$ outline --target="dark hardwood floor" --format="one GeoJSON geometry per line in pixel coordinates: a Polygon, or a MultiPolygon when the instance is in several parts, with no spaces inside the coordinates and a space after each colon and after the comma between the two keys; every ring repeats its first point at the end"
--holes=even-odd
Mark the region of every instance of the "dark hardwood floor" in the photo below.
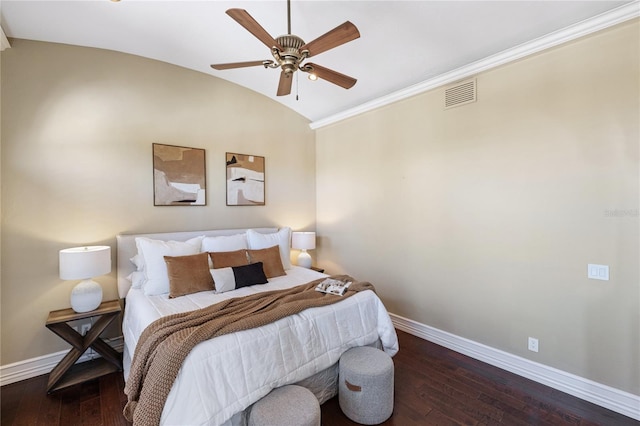
{"type": "MultiPolygon", "coordinates": [[[[640,422],[475,360],[405,333],[399,331],[400,351],[394,358],[395,368],[395,404],[393,416],[383,424],[400,426],[423,425],[613,425],[617,426],[632,425],[639,426],[640,422]]],[[[1,425],[128,425],[121,413],[126,400],[123,391],[124,384],[121,372],[112,374],[50,395],[46,394],[47,375],[0,387],[1,425]]],[[[330,426],[355,425],[341,413],[336,397],[322,406],[322,424],[330,426]]]]}

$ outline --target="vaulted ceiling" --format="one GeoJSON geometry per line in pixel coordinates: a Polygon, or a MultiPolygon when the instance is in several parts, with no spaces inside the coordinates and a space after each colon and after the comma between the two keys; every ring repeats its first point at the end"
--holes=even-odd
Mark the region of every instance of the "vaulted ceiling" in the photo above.
{"type": "Polygon", "coordinates": [[[348,20],[357,26],[362,37],[313,57],[313,62],[357,79],[355,86],[347,90],[323,80],[309,81],[304,73],[295,73],[291,95],[275,97],[280,71],[260,66],[220,71],[211,69],[209,64],[273,59],[268,48],[224,12],[231,8],[244,8],[273,38],[287,33],[287,2],[283,0],[192,1],[188,0],[161,1],[145,0],[36,1],[3,0],[0,7],[0,22],[7,37],[61,43],[120,51],[162,61],[198,71],[233,82],[278,101],[317,123],[374,105],[381,99],[389,99],[461,78],[494,62],[518,57],[618,22],[638,16],[639,1],[543,1],[400,1],[366,0],[359,1],[293,0],[291,4],[291,32],[308,42],[348,20]]]}

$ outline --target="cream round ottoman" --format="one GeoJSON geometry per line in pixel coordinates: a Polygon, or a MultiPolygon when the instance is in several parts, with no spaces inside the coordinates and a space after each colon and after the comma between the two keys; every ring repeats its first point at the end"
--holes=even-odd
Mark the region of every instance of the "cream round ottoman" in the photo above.
{"type": "Polygon", "coordinates": [[[389,418],[393,412],[394,398],[394,366],[390,356],[381,350],[371,347],[358,347],[347,350],[341,357],[339,363],[339,384],[338,391],[340,408],[348,418],[358,423],[368,425],[380,424],[389,418]]]}
{"type": "Polygon", "coordinates": [[[287,385],[273,390],[267,395],[255,403],[250,410],[248,421],[248,426],[321,426],[321,411],[318,399],[310,390],[301,386],[293,385],[287,385]]]}

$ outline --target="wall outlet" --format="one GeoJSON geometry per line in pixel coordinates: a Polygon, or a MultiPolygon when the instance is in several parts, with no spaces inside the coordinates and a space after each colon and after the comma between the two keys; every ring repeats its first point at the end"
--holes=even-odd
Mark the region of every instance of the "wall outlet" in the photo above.
{"type": "Polygon", "coordinates": [[[539,344],[538,339],[531,337],[529,337],[528,340],[528,348],[529,350],[534,352],[538,352],[539,348],[539,344]]]}
{"type": "Polygon", "coordinates": [[[91,327],[91,323],[81,324],[81,330],[80,334],[84,336],[87,334],[91,327]]]}

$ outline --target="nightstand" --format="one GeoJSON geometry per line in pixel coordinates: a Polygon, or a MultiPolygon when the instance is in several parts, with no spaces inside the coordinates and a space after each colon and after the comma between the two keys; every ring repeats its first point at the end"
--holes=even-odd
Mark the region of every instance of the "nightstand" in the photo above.
{"type": "Polygon", "coordinates": [[[311,266],[310,269],[321,273],[324,273],[324,268],[322,268],[311,266]]]}
{"type": "Polygon", "coordinates": [[[121,355],[103,340],[99,336],[114,319],[118,317],[121,311],[121,306],[118,300],[104,302],[95,310],[83,313],[77,313],[70,308],[50,312],[45,326],[70,344],[72,348],[50,373],[47,388],[48,393],[108,374],[113,372],[122,370],[122,360],[121,355]],[[84,337],[67,324],[70,322],[91,317],[99,317],[84,337]],[[78,364],[74,364],[90,346],[103,357],[78,364]]]}

